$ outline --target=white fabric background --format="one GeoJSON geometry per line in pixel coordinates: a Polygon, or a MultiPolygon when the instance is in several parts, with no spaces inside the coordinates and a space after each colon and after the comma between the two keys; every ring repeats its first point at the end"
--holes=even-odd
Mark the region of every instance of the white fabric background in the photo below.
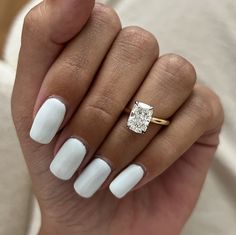
{"type": "MultiPolygon", "coordinates": [[[[140,0],[103,0],[103,2],[113,6],[118,12],[124,25],[139,25],[153,32],[158,38],[162,54],[168,52],[174,52],[182,55],[189,59],[196,67],[199,80],[214,89],[221,97],[226,113],[226,119],[221,138],[221,144],[213,165],[210,171],[201,197],[193,215],[183,231],[183,235],[236,235],[236,158],[235,154],[236,128],[235,122],[236,104],[236,30],[236,0],[217,1],[213,0],[198,1],[192,0],[150,0],[146,1],[140,0]]],[[[24,166],[9,117],[10,113],[9,107],[5,107],[9,102],[10,93],[20,44],[20,35],[23,16],[32,5],[40,1],[35,1],[27,6],[17,19],[10,34],[5,53],[5,62],[0,64],[0,136],[1,140],[0,151],[1,166],[0,191],[7,181],[8,187],[4,188],[5,194],[0,194],[0,208],[6,212],[0,214],[0,220],[6,222],[1,224],[0,234],[25,234],[25,228],[31,226],[29,233],[35,235],[40,220],[38,210],[32,210],[36,214],[30,223],[27,214],[16,214],[13,228],[7,228],[11,226],[8,222],[14,212],[20,209],[30,214],[29,189],[23,188],[28,180],[24,166]],[[10,176],[3,164],[13,166],[17,161],[20,167],[14,167],[10,176]],[[11,158],[13,162],[6,162],[11,158]],[[12,232],[15,228],[16,233],[12,232]]]]}

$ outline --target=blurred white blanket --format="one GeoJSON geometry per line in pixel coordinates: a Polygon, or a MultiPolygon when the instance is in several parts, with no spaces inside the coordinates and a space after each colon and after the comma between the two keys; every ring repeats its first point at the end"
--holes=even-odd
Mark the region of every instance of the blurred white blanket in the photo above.
{"type": "MultiPolygon", "coordinates": [[[[214,162],[210,171],[202,194],[194,213],[183,231],[183,235],[236,235],[236,229],[236,117],[236,0],[230,0],[219,1],[211,0],[200,1],[192,0],[150,0],[146,1],[140,0],[103,0],[103,2],[113,6],[118,12],[124,25],[138,25],[148,29],[156,35],[160,43],[161,53],[174,52],[182,55],[192,61],[197,70],[199,80],[214,89],[220,96],[225,107],[226,119],[221,138],[221,144],[214,162]]],[[[15,235],[36,234],[40,221],[40,216],[35,202],[32,204],[29,178],[16,139],[10,116],[10,97],[20,44],[20,39],[23,17],[28,9],[40,1],[33,1],[23,10],[16,20],[10,33],[6,47],[4,61],[0,62],[0,162],[0,234],[7,235],[15,235]]]]}

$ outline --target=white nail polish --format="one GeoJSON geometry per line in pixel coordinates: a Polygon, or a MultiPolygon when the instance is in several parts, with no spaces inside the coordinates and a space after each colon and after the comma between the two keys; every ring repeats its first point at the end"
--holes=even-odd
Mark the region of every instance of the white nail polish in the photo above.
{"type": "Polygon", "coordinates": [[[70,138],[65,142],[56,155],[50,166],[50,171],[58,178],[62,180],[69,180],[74,174],[77,170],[81,164],[86,154],[86,149],[83,143],[77,139],[73,138],[70,138]]]}
{"type": "Polygon", "coordinates": [[[81,196],[85,198],[88,198],[92,196],[102,185],[110,174],[111,172],[111,168],[107,162],[99,158],[97,158],[90,163],[81,174],[75,182],[74,185],[75,191],[81,196]]]}
{"type": "Polygon", "coordinates": [[[60,127],[64,119],[66,111],[66,108],[64,104],[59,100],[55,98],[49,98],[41,107],[38,112],[35,118],[32,126],[30,132],[30,137],[35,141],[42,144],[46,144],[50,143],[52,139],[53,139],[60,127]]]}
{"type": "Polygon", "coordinates": [[[118,197],[116,198],[121,198],[123,197],[137,185],[143,177],[144,175],[144,171],[142,167],[138,165],[134,164],[132,164],[120,173],[112,182],[109,187],[114,196],[118,197]]]}

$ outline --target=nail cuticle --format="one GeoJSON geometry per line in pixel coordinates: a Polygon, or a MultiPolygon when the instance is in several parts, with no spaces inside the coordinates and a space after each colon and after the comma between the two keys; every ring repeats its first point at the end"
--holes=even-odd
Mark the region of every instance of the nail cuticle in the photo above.
{"type": "Polygon", "coordinates": [[[142,179],[143,181],[144,176],[145,178],[148,173],[147,169],[143,164],[139,163],[135,162],[137,163],[132,163],[135,165],[140,166],[143,170],[144,173],[142,178],[139,183],[141,182],[142,179]]]}
{"type": "Polygon", "coordinates": [[[49,97],[45,100],[49,99],[53,99],[53,98],[58,100],[65,105],[65,110],[66,110],[65,112],[64,119],[61,125],[59,131],[64,124],[67,118],[67,116],[69,108],[69,104],[63,97],[56,95],[50,95],[52,96],[47,96],[49,97]]]}
{"type": "Polygon", "coordinates": [[[111,171],[112,173],[115,169],[114,165],[112,163],[108,158],[103,155],[99,154],[95,154],[95,158],[98,158],[104,161],[108,164],[111,169],[111,171]]]}
{"type": "Polygon", "coordinates": [[[87,141],[81,137],[76,135],[72,135],[68,138],[71,138],[79,140],[85,147],[86,151],[86,156],[89,152],[89,145],[87,141]]]}

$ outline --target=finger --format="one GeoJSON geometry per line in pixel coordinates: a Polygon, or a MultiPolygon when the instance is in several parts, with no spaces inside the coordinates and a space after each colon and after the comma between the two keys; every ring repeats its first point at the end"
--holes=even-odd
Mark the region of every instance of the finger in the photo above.
{"type": "MultiPolygon", "coordinates": [[[[191,93],[195,80],[195,72],[191,64],[181,57],[173,55],[167,55],[160,58],[153,67],[141,87],[137,92],[133,99],[132,103],[136,100],[140,100],[155,107],[160,107],[154,115],[160,115],[161,118],[169,118],[181,105],[191,93]],[[161,105],[162,103],[166,105],[161,105]]],[[[97,152],[96,154],[98,158],[108,162],[113,171],[110,177],[111,180],[117,173],[137,156],[146,146],[157,132],[159,130],[159,126],[150,126],[150,130],[143,135],[139,135],[127,129],[127,115],[123,114],[118,122],[112,130],[97,152]]],[[[96,158],[87,168],[83,174],[79,177],[78,182],[84,185],[83,175],[86,174],[87,169],[90,169],[93,164],[97,162],[96,158]]],[[[86,186],[90,189],[93,185],[86,186]]],[[[91,178],[88,174],[86,178],[91,178]]],[[[77,192],[82,193],[78,189],[77,192]]]]}
{"type": "Polygon", "coordinates": [[[60,146],[70,137],[75,136],[87,144],[87,158],[84,164],[84,166],[102,142],[117,120],[123,110],[142,82],[154,62],[158,56],[158,45],[156,40],[149,32],[137,27],[129,27],[122,30],[118,36],[111,49],[101,69],[95,82],[84,100],[68,125],[64,130],[58,144],[60,146]]]}
{"type": "Polygon", "coordinates": [[[199,171],[203,170],[205,173],[205,168],[201,169],[202,166],[207,165],[200,161],[209,162],[209,157],[211,158],[218,144],[218,134],[223,118],[223,112],[218,98],[210,91],[208,89],[201,86],[196,86],[192,95],[185,105],[181,108],[173,118],[170,126],[155,137],[148,147],[144,150],[134,162],[135,163],[131,165],[118,175],[114,181],[110,185],[110,189],[116,197],[121,198],[140,182],[139,187],[145,184],[161,174],[182,155],[196,142],[196,144],[204,145],[204,147],[214,151],[206,151],[205,159],[203,155],[197,162],[199,165],[198,169],[199,171]],[[207,139],[202,144],[201,139],[206,138],[207,133],[207,139]],[[210,156],[206,156],[208,153],[210,156]]]}
{"type": "MultiPolygon", "coordinates": [[[[166,119],[170,118],[179,108],[184,103],[191,93],[196,80],[196,74],[192,65],[185,59],[179,56],[170,54],[161,57],[154,65],[142,86],[132,100],[130,107],[137,101],[141,101],[155,108],[153,116],[166,119]]],[[[123,168],[133,160],[148,144],[161,128],[161,126],[153,124],[150,125],[147,132],[141,135],[135,133],[127,128],[128,115],[124,114],[121,118],[110,134],[97,152],[97,155],[109,161],[113,168],[113,173],[107,183],[123,168]]]]}
{"type": "Polygon", "coordinates": [[[68,44],[48,72],[42,84],[35,106],[35,114],[37,113],[32,126],[30,133],[32,139],[42,144],[48,144],[55,136],[60,126],[63,127],[70,118],[80,103],[87,91],[96,73],[116,36],[120,30],[121,27],[119,18],[115,12],[111,8],[101,5],[97,5],[94,10],[88,22],[84,28],[76,38],[68,44]]]}
{"type": "Polygon", "coordinates": [[[22,37],[22,44],[19,57],[19,61],[16,80],[12,98],[12,106],[13,116],[17,129],[22,128],[17,132],[22,136],[21,140],[28,139],[28,134],[32,117],[33,107],[41,84],[50,66],[63,48],[63,43],[65,43],[74,37],[81,29],[87,20],[92,10],[94,4],[94,0],[80,0],[74,1],[70,0],[66,1],[60,0],[45,0],[29,12],[25,18],[22,37]]]}

